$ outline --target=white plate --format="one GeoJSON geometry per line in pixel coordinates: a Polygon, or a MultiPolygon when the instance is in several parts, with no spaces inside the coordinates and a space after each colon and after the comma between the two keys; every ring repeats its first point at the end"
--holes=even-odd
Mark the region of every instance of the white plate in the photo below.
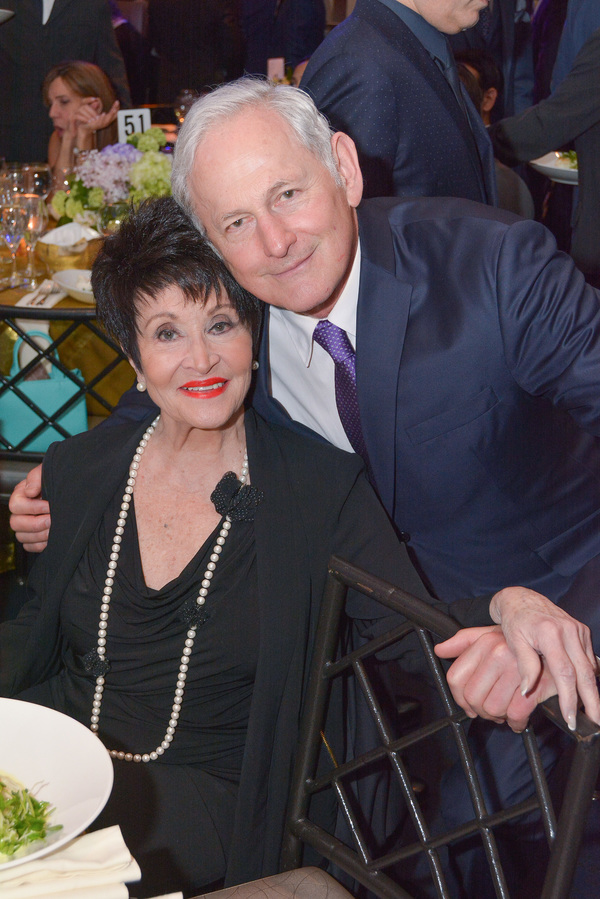
{"type": "Polygon", "coordinates": [[[56,284],[57,284],[72,297],[84,303],[94,304],[95,301],[92,290],[84,290],[77,286],[84,276],[88,281],[91,274],[91,270],[66,269],[54,273],[52,277],[56,284]]]}
{"type": "Polygon", "coordinates": [[[530,161],[529,164],[533,168],[552,180],[559,183],[570,184],[578,184],[578,170],[567,167],[559,162],[561,155],[559,152],[551,152],[539,158],[530,161]]]}
{"type": "Polygon", "coordinates": [[[49,801],[55,808],[49,823],[62,825],[62,829],[52,833],[44,844],[32,843],[33,851],[14,859],[0,863],[0,871],[41,857],[59,848],[76,837],[95,820],[108,800],[113,785],[113,766],[108,752],[100,740],[86,727],[68,716],[39,705],[12,699],[0,698],[0,774],[4,772],[23,784],[37,799],[49,801]]]}

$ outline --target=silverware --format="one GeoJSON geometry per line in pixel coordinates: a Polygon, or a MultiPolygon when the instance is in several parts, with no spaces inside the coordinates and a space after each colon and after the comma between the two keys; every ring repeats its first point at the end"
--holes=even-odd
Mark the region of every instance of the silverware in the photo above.
{"type": "Polygon", "coordinates": [[[41,306],[45,304],[47,297],[60,291],[60,288],[51,281],[49,286],[41,285],[36,294],[28,304],[30,306],[41,306]]]}

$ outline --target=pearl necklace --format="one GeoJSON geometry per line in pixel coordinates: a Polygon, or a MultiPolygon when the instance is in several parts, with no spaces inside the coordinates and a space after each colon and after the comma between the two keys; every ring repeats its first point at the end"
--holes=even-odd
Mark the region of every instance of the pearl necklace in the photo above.
{"type": "MultiPolygon", "coordinates": [[[[144,433],[136,450],[131,463],[112,545],[102,597],[96,652],[102,672],[96,679],[90,728],[97,735],[106,675],[109,665],[106,655],[106,640],[109,608],[118,562],[121,544],[141,458],[159,420],[159,414],[144,433]]],[[[149,762],[157,759],[170,747],[177,727],[182,704],[190,658],[198,626],[192,624],[187,631],[178,672],[171,714],[163,740],[152,752],[140,754],[109,749],[110,757],[131,762],[149,762]]],[[[231,527],[231,518],[226,514],[201,582],[201,586],[195,604],[200,609],[204,606],[217,563],[231,527]]],[[[245,450],[243,466],[239,480],[244,486],[248,476],[248,456],[245,450]]]]}

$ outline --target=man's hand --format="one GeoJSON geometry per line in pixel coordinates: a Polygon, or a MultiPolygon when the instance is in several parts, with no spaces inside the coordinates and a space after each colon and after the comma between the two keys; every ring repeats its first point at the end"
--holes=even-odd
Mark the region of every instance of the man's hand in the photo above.
{"type": "Polygon", "coordinates": [[[17,538],[28,552],[41,552],[47,545],[50,524],[49,503],[41,498],[42,467],[39,465],[30,471],[25,480],[20,482],[15,488],[9,502],[9,508],[11,513],[10,524],[17,538]]]}
{"type": "Polygon", "coordinates": [[[504,589],[494,596],[490,605],[490,614],[503,628],[469,628],[435,648],[441,658],[458,658],[449,671],[449,683],[456,701],[471,716],[477,715],[499,721],[507,720],[512,728],[521,731],[536,704],[557,693],[562,714],[571,729],[575,727],[577,709],[580,699],[589,718],[600,725],[600,700],[596,683],[598,664],[593,651],[589,629],[544,597],[529,589],[516,587],[504,589]]]}
{"type": "Polygon", "coordinates": [[[435,653],[442,658],[457,658],[446,675],[455,701],[472,718],[479,716],[500,723],[507,722],[515,732],[521,732],[527,725],[528,719],[538,703],[557,693],[556,685],[542,661],[540,676],[534,687],[526,696],[522,696],[520,686],[520,676],[515,657],[509,648],[499,626],[463,629],[452,638],[435,646],[435,653]]]}
{"type": "Polygon", "coordinates": [[[521,692],[524,696],[534,688],[540,673],[542,657],[556,685],[561,711],[570,728],[575,729],[576,713],[580,698],[588,716],[595,722],[600,724],[600,701],[596,681],[598,662],[594,652],[589,628],[542,595],[526,588],[510,587],[499,591],[490,602],[490,616],[501,626],[508,645],[516,658],[521,680],[521,692]]]}

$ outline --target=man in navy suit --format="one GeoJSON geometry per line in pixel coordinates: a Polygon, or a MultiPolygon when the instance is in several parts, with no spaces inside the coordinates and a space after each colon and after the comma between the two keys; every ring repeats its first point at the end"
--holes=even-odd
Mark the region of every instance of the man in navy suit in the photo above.
{"type": "MultiPolygon", "coordinates": [[[[269,304],[254,404],[265,417],[296,427],[307,426],[343,449],[352,450],[336,394],[334,361],[314,336],[325,319],[344,332],[355,352],[357,396],[365,459],[378,495],[436,591],[447,600],[493,592],[491,612],[507,633],[486,629],[463,632],[438,651],[451,658],[461,653],[454,693],[468,711],[521,728],[546,686],[559,693],[564,716],[573,725],[578,693],[591,716],[600,721],[595,662],[588,629],[560,608],[565,604],[585,623],[595,625],[600,525],[599,431],[600,427],[600,299],[542,226],[468,201],[440,199],[366,201],[359,209],[363,183],[353,142],[345,133],[332,134],[308,97],[299,90],[249,80],[228,85],[203,98],[188,115],[178,140],[173,179],[173,193],[209,238],[240,283],[269,304]]],[[[495,729],[491,745],[499,794],[526,795],[530,785],[519,779],[515,758],[522,745],[507,729],[495,729]]],[[[20,487],[10,509],[23,512],[30,488],[20,487]]],[[[44,527],[48,510],[35,499],[44,527]]],[[[16,531],[23,530],[23,520],[12,519],[16,531]]],[[[458,800],[451,813],[462,814],[458,800]]]]}
{"type": "Polygon", "coordinates": [[[358,0],[352,14],[329,34],[312,56],[301,81],[304,88],[336,129],[351,135],[356,144],[364,180],[364,196],[455,196],[495,205],[496,197],[493,151],[480,117],[460,84],[447,35],[475,25],[488,0],[358,0]]]}
{"type": "MultiPolygon", "coordinates": [[[[172,190],[244,286],[268,303],[260,356],[261,364],[253,402],[262,415],[294,427],[308,427],[344,450],[353,451],[336,404],[333,360],[314,339],[315,324],[326,317],[346,332],[356,353],[356,386],[365,457],[376,491],[435,592],[449,600],[501,591],[505,607],[527,606],[534,611],[516,642],[534,649],[519,660],[532,685],[540,667],[538,652],[561,661],[571,676],[579,664],[591,675],[574,643],[592,651],[584,636],[563,638],[568,619],[555,604],[543,603],[541,593],[560,605],[580,601],[580,619],[593,623],[599,603],[579,586],[594,577],[600,547],[600,480],[598,476],[600,415],[600,299],[542,226],[476,203],[451,199],[374,200],[361,203],[362,180],[354,143],[345,133],[332,134],[308,97],[295,89],[243,78],[206,96],[194,106],[179,137],[172,190]],[[521,585],[508,601],[502,588],[521,585]]],[[[29,506],[42,514],[37,523],[17,517],[12,523],[31,548],[41,549],[48,523],[45,505],[29,506]]],[[[573,715],[576,689],[586,691],[585,678],[565,688],[563,710],[573,715]]],[[[30,489],[20,488],[12,512],[26,511],[30,489]]]]}

